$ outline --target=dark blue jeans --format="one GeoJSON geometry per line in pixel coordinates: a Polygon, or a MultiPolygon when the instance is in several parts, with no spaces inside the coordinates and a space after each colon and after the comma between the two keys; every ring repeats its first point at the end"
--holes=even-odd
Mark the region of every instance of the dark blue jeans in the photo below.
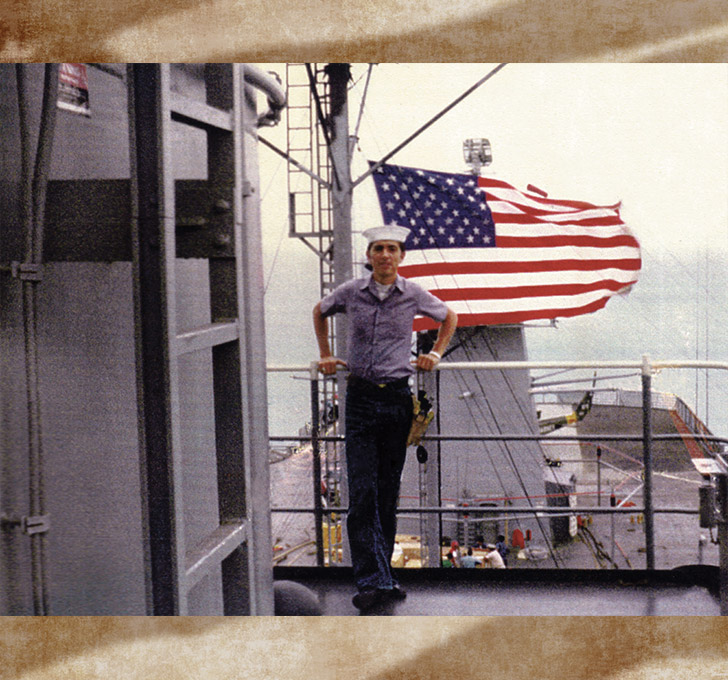
{"type": "Polygon", "coordinates": [[[347,526],[354,574],[358,590],[377,588],[389,589],[398,584],[390,568],[396,531],[396,514],[401,476],[406,454],[406,444],[412,417],[412,399],[408,384],[382,388],[351,378],[347,387],[346,408],[346,455],[349,491],[349,507],[347,526]]]}

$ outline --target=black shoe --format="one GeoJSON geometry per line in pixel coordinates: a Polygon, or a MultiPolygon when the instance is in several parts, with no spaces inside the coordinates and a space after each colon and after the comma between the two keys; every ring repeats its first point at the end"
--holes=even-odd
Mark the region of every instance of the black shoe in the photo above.
{"type": "Polygon", "coordinates": [[[352,602],[356,608],[363,612],[372,608],[382,601],[382,590],[366,589],[358,593],[353,597],[352,602]]]}
{"type": "Polygon", "coordinates": [[[386,591],[390,598],[394,600],[400,601],[404,600],[407,596],[407,592],[400,585],[396,585],[390,590],[386,591]]]}

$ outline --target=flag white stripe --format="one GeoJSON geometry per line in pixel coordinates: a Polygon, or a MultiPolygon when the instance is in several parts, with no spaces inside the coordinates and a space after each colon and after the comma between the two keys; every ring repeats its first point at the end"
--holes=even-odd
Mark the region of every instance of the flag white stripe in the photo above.
{"type": "MultiPolygon", "coordinates": [[[[619,218],[619,214],[616,210],[607,208],[595,208],[587,210],[580,210],[568,211],[560,210],[554,213],[549,213],[542,215],[533,215],[537,218],[550,221],[576,221],[599,218],[619,218]]],[[[515,204],[503,200],[491,199],[487,203],[497,224],[496,214],[529,214],[515,204]]]]}
{"type": "Polygon", "coordinates": [[[492,262],[496,263],[519,262],[532,262],[575,259],[584,260],[614,260],[635,259],[639,257],[639,252],[636,248],[625,246],[609,248],[566,246],[559,247],[534,248],[498,248],[444,249],[408,250],[401,267],[418,264],[429,264],[445,262],[451,263],[464,262],[492,262]]]}
{"type": "MultiPolygon", "coordinates": [[[[487,201],[490,206],[493,200],[519,204],[523,205],[527,207],[554,213],[571,213],[585,210],[585,207],[570,206],[566,206],[553,203],[542,202],[515,189],[510,189],[503,187],[486,187],[481,187],[491,199],[487,201]]],[[[600,206],[592,203],[592,208],[597,209],[605,209],[614,212],[613,206],[600,206]]],[[[586,201],[579,202],[586,204],[586,201]]]]}
{"type": "Polygon", "coordinates": [[[602,307],[610,297],[629,290],[638,279],[641,260],[639,244],[619,215],[620,204],[600,205],[581,200],[565,200],[541,196],[537,190],[521,191],[499,180],[391,166],[390,175],[407,183],[401,196],[398,187],[379,182],[377,188],[385,219],[397,221],[398,216],[414,228],[400,272],[405,277],[442,296],[451,307],[463,317],[463,324],[496,323],[517,323],[525,320],[584,314],[602,307]],[[409,177],[423,176],[422,185],[430,187],[419,205],[410,190],[409,177]]]}
{"type": "Polygon", "coordinates": [[[547,222],[540,224],[498,223],[496,218],[496,240],[498,236],[523,237],[562,236],[588,236],[598,238],[608,238],[619,236],[629,235],[624,226],[619,225],[599,227],[585,227],[574,225],[555,225],[547,222]]]}
{"type": "Polygon", "coordinates": [[[612,291],[596,291],[588,293],[575,295],[544,297],[531,298],[531,297],[502,300],[494,299],[448,301],[448,305],[458,314],[463,313],[479,314],[528,311],[536,311],[544,309],[571,309],[584,306],[605,298],[615,296],[612,291]]]}
{"type": "Polygon", "coordinates": [[[587,285],[606,280],[612,280],[628,285],[637,280],[637,272],[627,272],[623,270],[609,269],[596,272],[574,271],[569,278],[565,278],[563,272],[548,272],[501,274],[473,274],[453,276],[445,275],[406,277],[428,290],[467,288],[498,288],[507,289],[519,286],[568,285],[587,285]]]}

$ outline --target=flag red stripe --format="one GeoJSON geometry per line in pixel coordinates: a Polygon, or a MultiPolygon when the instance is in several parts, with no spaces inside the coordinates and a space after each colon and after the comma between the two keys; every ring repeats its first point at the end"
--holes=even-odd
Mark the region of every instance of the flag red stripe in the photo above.
{"type": "Polygon", "coordinates": [[[427,276],[473,274],[514,273],[521,273],[570,270],[575,271],[595,271],[606,268],[619,269],[629,271],[640,271],[641,261],[638,257],[634,259],[602,259],[588,260],[576,259],[544,261],[500,262],[441,262],[412,265],[402,265],[399,269],[399,273],[406,278],[427,276]]]}
{"type": "MultiPolygon", "coordinates": [[[[571,317],[593,312],[603,308],[607,303],[609,295],[596,301],[580,307],[570,308],[545,309],[490,313],[468,314],[458,314],[458,326],[462,327],[482,325],[491,325],[521,323],[525,321],[541,319],[552,319],[558,317],[571,317]]],[[[426,317],[415,319],[413,326],[413,331],[419,331],[437,328],[440,324],[426,317]]]]}
{"type": "MultiPolygon", "coordinates": [[[[411,255],[400,267],[401,274],[427,286],[433,294],[462,311],[459,317],[459,326],[517,323],[538,319],[576,316],[602,309],[611,296],[632,286],[636,281],[642,265],[639,242],[626,227],[619,214],[620,204],[600,205],[584,201],[555,199],[533,185],[522,191],[500,179],[436,172],[391,165],[391,173],[408,183],[421,176],[432,186],[421,206],[413,194],[405,200],[393,187],[376,184],[383,214],[396,223],[399,218],[416,228],[412,238],[411,255]]],[[[415,330],[437,327],[434,322],[424,319],[416,321],[415,330]]]]}
{"type": "MultiPolygon", "coordinates": [[[[554,199],[547,197],[543,197],[536,195],[528,195],[528,199],[534,202],[541,203],[548,205],[555,205],[573,209],[592,209],[602,207],[610,207],[614,208],[616,206],[598,206],[591,203],[580,201],[564,199],[554,199]]],[[[488,188],[502,188],[513,191],[525,197],[524,192],[520,191],[513,186],[504,181],[480,177],[478,180],[478,186],[488,188]]],[[[506,200],[495,196],[491,197],[496,200],[506,200]]],[[[513,203],[512,199],[507,201],[513,203]]]]}
{"type": "Polygon", "coordinates": [[[563,246],[608,248],[625,246],[639,248],[639,244],[633,236],[626,234],[602,238],[589,235],[559,235],[537,236],[503,236],[496,234],[496,246],[504,248],[537,247],[563,247],[563,246]]]}
{"type": "MultiPolygon", "coordinates": [[[[493,219],[497,227],[498,224],[537,224],[542,225],[546,224],[560,226],[593,227],[620,226],[624,225],[623,221],[616,215],[610,216],[596,217],[558,221],[551,219],[547,219],[543,216],[539,217],[534,214],[518,213],[504,213],[492,211],[493,219]]],[[[559,213],[564,214],[568,215],[568,213],[559,213]]]]}
{"type": "MultiPolygon", "coordinates": [[[[549,207],[540,208],[530,205],[525,202],[520,202],[512,197],[502,196],[486,191],[486,202],[493,207],[491,204],[506,203],[517,208],[521,211],[533,216],[540,216],[545,217],[557,215],[572,215],[576,217],[583,212],[608,210],[614,212],[618,217],[620,204],[616,204],[609,206],[600,206],[589,204],[582,204],[578,206],[571,206],[553,205],[559,203],[559,201],[546,199],[539,199],[549,203],[549,207]]],[[[536,201],[538,197],[532,196],[526,196],[514,189],[519,195],[530,200],[536,201]]],[[[497,204],[494,209],[497,211],[497,204]]]]}
{"type": "Polygon", "coordinates": [[[576,295],[599,290],[606,290],[617,292],[630,286],[633,282],[627,283],[609,279],[603,281],[581,284],[550,284],[527,286],[493,287],[443,288],[432,291],[435,296],[446,302],[462,300],[515,299],[519,298],[576,295]]]}

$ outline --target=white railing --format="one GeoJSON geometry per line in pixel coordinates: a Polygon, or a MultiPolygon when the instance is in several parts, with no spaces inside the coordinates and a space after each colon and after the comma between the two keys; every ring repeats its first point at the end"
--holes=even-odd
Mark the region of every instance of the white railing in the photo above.
{"type": "MultiPolygon", "coordinates": [[[[556,369],[611,369],[620,368],[639,369],[642,381],[642,391],[631,393],[621,405],[641,407],[643,412],[643,431],[641,436],[603,434],[598,437],[518,434],[480,435],[428,435],[422,440],[547,440],[552,442],[559,439],[571,441],[621,440],[642,441],[644,486],[643,507],[630,507],[628,511],[642,513],[644,517],[646,562],[648,570],[654,570],[654,512],[698,513],[684,508],[654,508],[652,500],[652,443],[656,440],[680,439],[682,435],[652,435],[652,408],[676,409],[690,430],[704,442],[713,442],[723,447],[728,440],[711,436],[705,427],[682,401],[673,395],[651,392],[652,374],[661,369],[705,369],[728,370],[728,362],[689,360],[652,360],[645,354],[640,361],[524,361],[442,362],[435,369],[439,371],[458,371],[556,369]]],[[[706,483],[701,487],[700,526],[718,526],[721,615],[728,615],[728,466],[721,455],[715,455],[715,466],[706,476],[706,483]]],[[[326,441],[342,441],[342,436],[331,437],[319,436],[320,423],[317,361],[307,365],[290,365],[268,366],[268,372],[308,373],[311,383],[311,396],[312,428],[310,438],[314,461],[314,508],[275,508],[280,512],[314,512],[316,524],[317,562],[323,566],[323,541],[321,528],[323,517],[332,512],[346,514],[347,508],[323,509],[316,476],[320,474],[320,444],[326,441]]],[[[498,509],[503,514],[514,514],[526,511],[540,515],[578,513],[579,509],[553,506],[533,507],[514,507],[498,509]]],[[[462,508],[442,507],[400,508],[401,512],[437,513],[443,515],[454,512],[462,512],[462,508]]],[[[612,507],[608,508],[591,508],[589,512],[618,514],[626,512],[625,508],[612,507]]],[[[301,438],[296,436],[289,438],[271,436],[271,440],[293,441],[301,438]]]]}

